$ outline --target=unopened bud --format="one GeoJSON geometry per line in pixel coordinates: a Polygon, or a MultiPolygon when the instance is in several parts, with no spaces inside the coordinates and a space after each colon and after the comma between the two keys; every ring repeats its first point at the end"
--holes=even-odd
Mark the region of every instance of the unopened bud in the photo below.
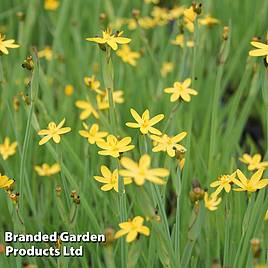
{"type": "Polygon", "coordinates": [[[14,107],[15,112],[18,112],[20,104],[19,100],[17,96],[13,96],[13,103],[12,101],[13,105],[13,109],[14,107]]]}
{"type": "Polygon", "coordinates": [[[260,245],[260,240],[257,238],[253,238],[253,240],[252,238],[250,242],[251,244],[252,250],[254,258],[258,258],[260,255],[261,250],[260,245]]]}
{"type": "Polygon", "coordinates": [[[224,26],[222,36],[223,40],[226,40],[224,41],[228,40],[229,36],[229,27],[228,26],[224,26]]]}
{"type": "Polygon", "coordinates": [[[19,195],[19,193],[10,193],[9,196],[10,200],[15,204],[18,203],[19,195]]]}
{"type": "Polygon", "coordinates": [[[20,11],[16,13],[16,17],[17,17],[19,21],[24,21],[25,19],[25,13],[20,11]]]}
{"type": "Polygon", "coordinates": [[[32,71],[34,68],[34,63],[32,57],[33,56],[28,56],[24,61],[22,64],[22,67],[27,69],[28,70],[32,71]]]}
{"type": "Polygon", "coordinates": [[[107,14],[105,13],[101,13],[99,16],[100,21],[105,21],[107,18],[107,14]]]}
{"type": "Polygon", "coordinates": [[[132,15],[134,18],[138,18],[140,15],[140,10],[136,9],[133,9],[132,11],[132,15]]]}
{"type": "Polygon", "coordinates": [[[71,193],[70,197],[71,195],[71,198],[75,198],[77,194],[76,190],[72,190],[71,193]]]}
{"type": "Polygon", "coordinates": [[[77,196],[77,197],[73,199],[74,203],[78,205],[80,204],[81,200],[80,201],[80,196],[77,196]]]}
{"type": "Polygon", "coordinates": [[[62,190],[61,186],[56,186],[56,189],[55,189],[57,197],[60,197],[61,195],[62,190]]]}
{"type": "Polygon", "coordinates": [[[108,246],[109,245],[113,243],[114,242],[114,238],[115,230],[113,228],[109,227],[105,229],[104,232],[104,233],[106,240],[104,245],[108,246]]]}
{"type": "Polygon", "coordinates": [[[197,3],[199,4],[195,3],[192,3],[193,10],[196,14],[200,15],[202,12],[202,3],[197,3]]]}

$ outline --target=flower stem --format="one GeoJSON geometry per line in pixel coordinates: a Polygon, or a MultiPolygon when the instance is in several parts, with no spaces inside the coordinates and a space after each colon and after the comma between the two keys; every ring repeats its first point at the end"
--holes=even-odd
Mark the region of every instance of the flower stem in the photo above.
{"type": "MultiPolygon", "coordinates": [[[[126,198],[126,196],[124,184],[124,178],[118,175],[118,181],[119,199],[118,201],[119,205],[119,212],[120,222],[123,222],[127,220],[126,198]]],[[[125,242],[122,238],[120,241],[121,259],[122,268],[126,267],[127,259],[127,250],[125,242]]],[[[118,172],[120,169],[120,165],[119,158],[117,162],[118,172]]]]}
{"type": "Polygon", "coordinates": [[[116,134],[116,117],[115,106],[113,98],[114,80],[114,73],[112,61],[111,56],[111,51],[108,47],[106,51],[105,59],[103,62],[103,78],[105,86],[106,89],[108,94],[109,110],[109,115],[110,119],[111,131],[114,133],[112,134],[116,134]]]}
{"type": "Polygon", "coordinates": [[[164,134],[167,130],[169,126],[172,122],[173,118],[175,114],[175,113],[179,107],[179,102],[177,102],[173,107],[169,115],[168,119],[164,128],[163,132],[164,134]]]}

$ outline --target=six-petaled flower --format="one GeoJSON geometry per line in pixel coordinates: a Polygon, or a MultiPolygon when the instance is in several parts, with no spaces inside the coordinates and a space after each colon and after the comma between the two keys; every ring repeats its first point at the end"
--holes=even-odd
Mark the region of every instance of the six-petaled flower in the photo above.
{"type": "Polygon", "coordinates": [[[61,138],[60,135],[67,133],[71,131],[71,128],[69,127],[63,127],[64,123],[65,123],[65,119],[63,119],[57,126],[55,122],[50,122],[47,129],[40,130],[38,133],[38,135],[42,136],[46,135],[39,141],[39,145],[42,145],[49,141],[52,138],[55,143],[60,143],[61,138]]]}

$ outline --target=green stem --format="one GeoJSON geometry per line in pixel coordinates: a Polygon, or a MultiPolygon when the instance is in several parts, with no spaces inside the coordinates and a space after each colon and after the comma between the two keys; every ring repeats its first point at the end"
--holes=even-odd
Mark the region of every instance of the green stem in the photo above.
{"type": "Polygon", "coordinates": [[[173,107],[169,115],[168,119],[164,128],[163,132],[164,134],[167,130],[169,126],[172,122],[174,116],[176,112],[179,107],[179,103],[181,102],[177,102],[173,107]]]}
{"type": "Polygon", "coordinates": [[[177,170],[177,174],[176,178],[177,178],[176,182],[176,186],[175,188],[177,196],[176,205],[176,211],[175,230],[175,255],[178,261],[177,262],[179,266],[180,264],[180,234],[179,236],[180,230],[180,204],[181,186],[181,172],[180,167],[178,164],[177,170]]]}
{"type": "MultiPolygon", "coordinates": [[[[124,178],[118,175],[118,182],[119,198],[118,203],[119,201],[119,208],[120,222],[125,222],[127,219],[126,199],[126,196],[124,184],[124,178]]],[[[121,266],[122,268],[126,267],[127,259],[127,250],[125,241],[122,239],[120,240],[121,260],[121,266]]],[[[120,169],[120,165],[119,158],[117,162],[118,170],[119,171],[120,169]]]]}
{"type": "Polygon", "coordinates": [[[106,51],[105,59],[103,62],[103,76],[105,87],[107,91],[108,95],[109,109],[109,113],[111,129],[114,135],[115,133],[116,135],[116,115],[115,106],[113,98],[114,82],[114,73],[112,61],[111,56],[111,52],[110,48],[107,48],[106,51]]]}
{"type": "Polygon", "coordinates": [[[28,148],[30,139],[31,131],[31,126],[34,110],[35,103],[38,95],[38,81],[39,71],[38,60],[36,51],[35,50],[33,54],[34,64],[34,69],[32,74],[31,85],[31,96],[30,94],[31,100],[30,107],[28,113],[28,117],[27,122],[24,139],[23,143],[21,160],[20,165],[20,176],[19,176],[21,200],[23,200],[23,196],[25,187],[22,187],[29,184],[27,180],[27,183],[24,182],[25,176],[26,161],[28,148]]]}

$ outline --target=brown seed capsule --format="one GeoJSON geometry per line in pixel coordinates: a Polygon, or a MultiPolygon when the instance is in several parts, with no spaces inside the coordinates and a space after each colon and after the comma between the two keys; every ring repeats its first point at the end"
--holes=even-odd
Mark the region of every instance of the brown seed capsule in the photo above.
{"type": "Polygon", "coordinates": [[[0,254],[4,254],[5,252],[5,248],[4,244],[0,244],[0,254]]]}
{"type": "Polygon", "coordinates": [[[185,158],[185,155],[187,150],[183,148],[177,149],[175,147],[175,155],[178,160],[181,160],[185,158]]]}
{"type": "Polygon", "coordinates": [[[16,17],[20,20],[18,21],[24,21],[25,19],[25,13],[20,11],[16,13],[16,17]]]}
{"type": "Polygon", "coordinates": [[[252,240],[250,241],[253,253],[254,258],[258,258],[259,257],[261,252],[260,243],[260,239],[256,238],[252,238],[254,239],[250,239],[252,240]]]}
{"type": "Polygon", "coordinates": [[[80,201],[80,196],[77,196],[77,197],[73,199],[74,203],[78,205],[80,204],[81,200],[80,201]]]}
{"type": "Polygon", "coordinates": [[[58,185],[58,187],[57,185],[55,191],[56,189],[56,193],[57,197],[60,197],[61,195],[62,190],[61,186],[58,185]]]}
{"type": "Polygon", "coordinates": [[[13,203],[17,203],[18,201],[19,194],[11,193],[10,192],[9,197],[13,203]]]}
{"type": "Polygon", "coordinates": [[[200,180],[194,179],[192,182],[192,188],[201,187],[201,185],[199,181],[200,180]]]}
{"type": "Polygon", "coordinates": [[[202,3],[197,3],[199,4],[195,3],[192,3],[193,10],[196,14],[200,15],[202,12],[202,3]]]}
{"type": "Polygon", "coordinates": [[[104,244],[105,245],[107,246],[113,243],[115,239],[114,238],[115,230],[113,228],[109,227],[105,229],[104,232],[104,233],[106,240],[104,244]]]}
{"type": "Polygon", "coordinates": [[[18,112],[20,104],[19,100],[17,96],[13,96],[13,107],[15,112],[18,112]]]}
{"type": "Polygon", "coordinates": [[[71,196],[70,194],[71,198],[75,198],[77,195],[77,194],[76,190],[72,190],[71,192],[71,196]]]}
{"type": "Polygon", "coordinates": [[[105,13],[101,13],[99,16],[100,21],[105,21],[107,18],[107,14],[105,13]]]}
{"type": "Polygon", "coordinates": [[[33,56],[28,56],[24,61],[22,64],[22,67],[27,69],[28,70],[32,71],[34,68],[34,63],[32,57],[33,56]]]}
{"type": "Polygon", "coordinates": [[[132,15],[134,18],[138,18],[140,15],[140,10],[136,9],[133,9],[132,11],[132,15]]]}

